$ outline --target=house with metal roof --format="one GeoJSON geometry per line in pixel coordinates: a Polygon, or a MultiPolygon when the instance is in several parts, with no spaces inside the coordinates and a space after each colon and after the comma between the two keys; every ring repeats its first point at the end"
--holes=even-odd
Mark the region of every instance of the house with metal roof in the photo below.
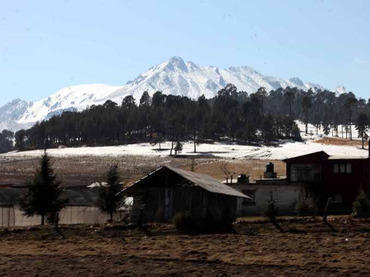
{"type": "Polygon", "coordinates": [[[224,217],[235,218],[236,212],[237,198],[251,199],[249,197],[225,184],[222,183],[207,175],[180,169],[168,166],[163,166],[134,183],[122,191],[125,195],[133,196],[133,205],[131,213],[131,220],[134,222],[171,222],[176,213],[181,212],[190,212],[193,217],[198,220],[211,218],[216,222],[224,217]]]}

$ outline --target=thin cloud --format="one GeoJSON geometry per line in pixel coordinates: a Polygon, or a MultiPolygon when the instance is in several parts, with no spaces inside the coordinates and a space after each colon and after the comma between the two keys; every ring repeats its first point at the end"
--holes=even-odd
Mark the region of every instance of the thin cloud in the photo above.
{"type": "Polygon", "coordinates": [[[369,62],[360,58],[357,57],[353,59],[352,63],[358,65],[362,65],[369,64],[369,62]]]}

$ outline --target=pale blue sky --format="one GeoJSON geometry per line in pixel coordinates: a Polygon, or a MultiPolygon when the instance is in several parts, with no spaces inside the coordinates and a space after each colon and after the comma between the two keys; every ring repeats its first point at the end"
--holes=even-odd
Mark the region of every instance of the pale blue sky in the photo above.
{"type": "Polygon", "coordinates": [[[184,1],[108,1],[67,1],[35,1],[0,0],[0,106],[17,97],[27,100],[39,100],[66,86],[91,83],[122,85],[150,67],[176,55],[201,65],[213,65],[223,67],[247,65],[266,75],[287,78],[297,76],[304,80],[321,84],[331,89],[340,84],[367,100],[370,96],[370,0],[333,1],[322,0],[218,1],[202,0],[184,1]]]}

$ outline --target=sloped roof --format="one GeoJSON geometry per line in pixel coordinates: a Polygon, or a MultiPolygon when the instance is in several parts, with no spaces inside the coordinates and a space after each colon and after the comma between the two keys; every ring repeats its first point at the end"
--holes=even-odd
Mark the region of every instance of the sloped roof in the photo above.
{"type": "Polygon", "coordinates": [[[365,160],[369,159],[369,157],[365,157],[351,156],[331,156],[327,159],[332,160],[365,160]]]}
{"type": "Polygon", "coordinates": [[[146,176],[125,189],[121,192],[130,191],[134,187],[146,180],[148,178],[159,173],[160,171],[165,170],[169,170],[177,174],[191,182],[195,186],[201,187],[203,189],[209,192],[214,193],[250,199],[250,198],[237,190],[227,185],[222,183],[207,175],[180,169],[169,166],[162,166],[155,171],[146,176]]]}
{"type": "Polygon", "coordinates": [[[304,155],[297,156],[290,158],[282,160],[285,162],[289,162],[297,160],[302,160],[314,158],[323,159],[328,159],[329,157],[329,155],[324,151],[317,151],[319,152],[315,152],[304,155]]]}
{"type": "Polygon", "coordinates": [[[21,190],[10,188],[4,188],[0,189],[0,206],[15,205],[13,204],[17,203],[19,196],[19,191],[21,190]]]}
{"type": "Polygon", "coordinates": [[[317,151],[319,152],[315,152],[304,155],[292,157],[292,158],[285,159],[282,161],[287,162],[298,162],[310,160],[314,159],[317,160],[365,160],[369,159],[369,157],[349,156],[332,156],[328,155],[325,151],[317,151]]]}

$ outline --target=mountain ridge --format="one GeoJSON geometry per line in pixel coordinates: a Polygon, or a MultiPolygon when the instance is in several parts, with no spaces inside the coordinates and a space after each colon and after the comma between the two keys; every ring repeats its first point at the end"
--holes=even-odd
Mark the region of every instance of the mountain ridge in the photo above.
{"type": "MultiPolygon", "coordinates": [[[[234,84],[239,90],[254,93],[260,87],[265,87],[267,91],[281,87],[284,88],[288,86],[306,90],[310,88],[323,88],[322,86],[311,83],[304,83],[298,76],[288,79],[266,76],[247,66],[231,67],[224,69],[214,66],[200,66],[191,61],[185,62],[181,57],[175,56],[166,61],[151,67],[134,79],[121,86],[113,86],[102,84],[93,84],[79,85],[62,88],[48,97],[35,102],[31,102],[19,99],[14,100],[0,108],[0,129],[17,130],[30,127],[38,121],[42,121],[65,111],[81,111],[92,105],[99,105],[108,100],[120,103],[125,96],[131,95],[138,101],[144,91],[148,91],[151,96],[158,90],[165,94],[180,95],[195,99],[204,94],[207,99],[216,95],[218,91],[230,83],[234,84]]],[[[344,87],[339,87],[342,94],[344,87]]]]}

